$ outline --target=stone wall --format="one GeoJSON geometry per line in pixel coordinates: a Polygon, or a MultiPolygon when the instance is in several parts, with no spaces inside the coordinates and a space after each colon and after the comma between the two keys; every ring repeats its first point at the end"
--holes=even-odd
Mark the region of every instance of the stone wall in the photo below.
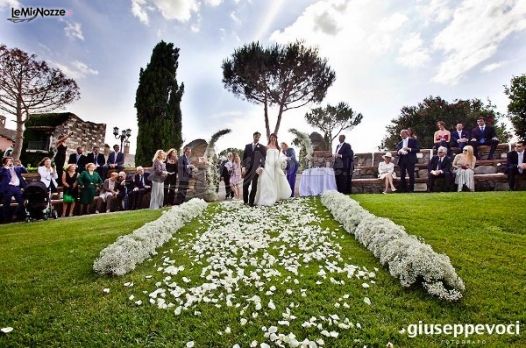
{"type": "Polygon", "coordinates": [[[68,138],[65,145],[68,147],[68,154],[75,152],[78,146],[83,146],[86,148],[86,152],[89,152],[93,146],[97,145],[102,149],[105,142],[106,128],[106,124],[99,124],[91,122],[86,122],[74,115],[72,115],[63,123],[57,126],[52,133],[53,139],[53,146],[57,138],[63,134],[68,133],[73,133],[73,135],[68,138]]]}

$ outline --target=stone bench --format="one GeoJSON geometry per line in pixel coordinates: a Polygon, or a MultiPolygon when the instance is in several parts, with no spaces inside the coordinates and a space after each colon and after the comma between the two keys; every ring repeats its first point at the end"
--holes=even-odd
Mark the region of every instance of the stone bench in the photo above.
{"type": "MultiPolygon", "coordinates": [[[[503,173],[492,173],[488,174],[474,174],[475,182],[475,191],[500,191],[509,189],[507,179],[507,175],[503,173]]],[[[384,190],[384,180],[377,178],[353,178],[352,182],[353,184],[353,193],[378,193],[384,190]]],[[[415,178],[415,191],[423,192],[427,191],[427,178],[417,177],[419,178],[415,178]]],[[[401,179],[397,177],[393,180],[398,183],[401,179]]],[[[522,180],[522,184],[526,184],[526,180],[522,180]]]]}

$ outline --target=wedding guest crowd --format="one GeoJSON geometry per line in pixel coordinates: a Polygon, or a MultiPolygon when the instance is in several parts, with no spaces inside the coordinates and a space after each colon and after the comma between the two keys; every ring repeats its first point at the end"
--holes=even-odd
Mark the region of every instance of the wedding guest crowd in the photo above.
{"type": "MultiPolygon", "coordinates": [[[[176,149],[169,149],[166,153],[160,149],[155,152],[151,173],[146,173],[143,167],[137,167],[135,173],[128,176],[123,170],[125,157],[118,144],[113,146],[113,151],[109,152],[109,145],[105,145],[105,151],[101,153],[99,146],[93,146],[88,154],[84,154],[84,146],[79,146],[66,160],[67,142],[72,133],[60,136],[56,142],[56,153],[53,159],[46,157],[38,164],[39,179],[50,192],[57,192],[58,186],[62,186],[62,217],[73,216],[78,202],[81,214],[93,212],[108,212],[119,209],[139,209],[144,207],[145,196],[149,193],[149,208],[155,209],[174,204],[180,204],[185,201],[189,183],[195,168],[190,162],[191,148],[186,146],[179,157],[176,149]]],[[[433,136],[433,147],[437,152],[427,163],[427,191],[448,191],[455,183],[457,191],[475,191],[475,172],[480,146],[489,146],[488,160],[494,158],[498,142],[495,128],[486,124],[484,117],[479,117],[475,128],[470,131],[466,130],[463,122],[457,122],[453,130],[448,130],[444,121],[436,121],[437,129],[433,136]],[[455,149],[462,151],[453,157],[455,149]]],[[[238,152],[229,152],[219,168],[219,174],[224,184],[227,199],[253,200],[257,187],[257,167],[263,167],[264,147],[259,145],[260,133],[256,131],[253,135],[253,142],[245,147],[242,161],[238,152]],[[252,193],[247,189],[252,185],[252,193]]],[[[400,130],[400,140],[396,147],[396,163],[400,171],[399,188],[395,186],[395,161],[391,152],[386,152],[378,166],[378,177],[385,187],[382,193],[395,192],[413,192],[415,187],[415,168],[420,145],[413,130],[409,128],[400,130]]],[[[16,214],[23,217],[24,209],[22,193],[26,183],[22,174],[28,172],[20,163],[4,155],[0,172],[0,200],[3,204],[1,218],[9,220],[12,216],[10,205],[13,199],[17,202],[16,214]]],[[[344,135],[340,135],[333,155],[334,159],[333,167],[338,191],[347,194],[352,193],[352,184],[354,152],[344,135]]],[[[515,143],[515,150],[507,153],[506,171],[510,190],[517,190],[517,178],[526,176],[525,141],[515,143]]],[[[284,169],[293,197],[299,165],[294,149],[281,142],[281,154],[286,162],[284,169]]]]}

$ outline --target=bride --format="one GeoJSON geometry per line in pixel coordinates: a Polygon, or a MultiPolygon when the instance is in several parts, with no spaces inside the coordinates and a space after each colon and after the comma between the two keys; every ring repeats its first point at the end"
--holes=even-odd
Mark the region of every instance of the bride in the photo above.
{"type": "Polygon", "coordinates": [[[260,173],[255,200],[255,205],[272,205],[278,201],[291,197],[291,189],[281,165],[285,162],[286,157],[282,156],[278,143],[276,134],[272,133],[268,143],[264,168],[259,168],[260,173]]]}

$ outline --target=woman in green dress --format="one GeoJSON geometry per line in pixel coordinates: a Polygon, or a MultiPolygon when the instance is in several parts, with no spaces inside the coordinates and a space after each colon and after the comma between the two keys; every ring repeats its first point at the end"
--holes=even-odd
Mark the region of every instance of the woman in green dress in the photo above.
{"type": "Polygon", "coordinates": [[[97,172],[95,171],[96,167],[94,163],[88,163],[86,166],[86,170],[81,173],[78,179],[80,190],[80,214],[82,215],[84,212],[89,213],[89,207],[92,203],[95,196],[98,186],[102,184],[102,180],[97,172]]]}

